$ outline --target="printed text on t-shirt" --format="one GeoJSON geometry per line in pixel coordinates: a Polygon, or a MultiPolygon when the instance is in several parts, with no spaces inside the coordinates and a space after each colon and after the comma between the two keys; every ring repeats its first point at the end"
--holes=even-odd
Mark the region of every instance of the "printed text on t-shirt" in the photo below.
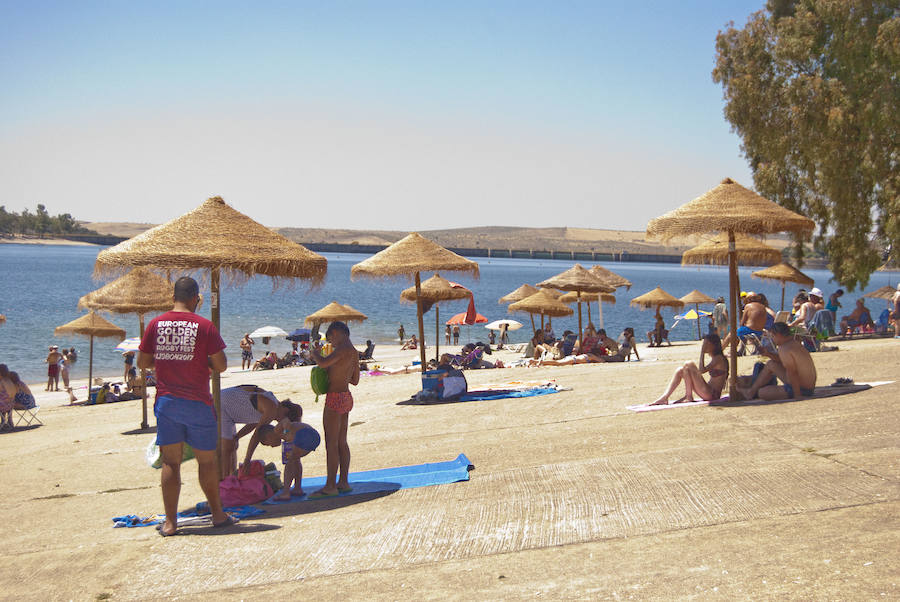
{"type": "Polygon", "coordinates": [[[156,335],[156,350],[154,355],[156,360],[175,360],[188,361],[193,360],[199,324],[195,322],[183,320],[165,320],[157,322],[156,335]]]}

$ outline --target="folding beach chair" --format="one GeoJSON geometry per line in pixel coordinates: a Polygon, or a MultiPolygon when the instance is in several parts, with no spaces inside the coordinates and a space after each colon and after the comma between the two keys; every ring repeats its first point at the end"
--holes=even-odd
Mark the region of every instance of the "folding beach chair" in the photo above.
{"type": "Polygon", "coordinates": [[[36,405],[33,408],[23,409],[12,408],[16,415],[15,427],[18,427],[24,423],[24,426],[39,425],[43,425],[43,423],[37,415],[38,411],[40,410],[40,406],[36,405]]]}

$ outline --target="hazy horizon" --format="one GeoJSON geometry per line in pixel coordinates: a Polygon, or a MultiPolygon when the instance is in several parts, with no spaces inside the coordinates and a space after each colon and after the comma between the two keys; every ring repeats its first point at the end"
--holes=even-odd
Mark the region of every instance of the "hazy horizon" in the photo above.
{"type": "Polygon", "coordinates": [[[699,195],[728,177],[752,187],[750,171],[722,114],[722,90],[711,81],[715,34],[731,20],[741,25],[763,2],[704,0],[685,6],[645,7],[609,2],[568,2],[552,9],[540,2],[455,3],[449,6],[405,2],[251,6],[227,2],[208,9],[196,4],[114,5],[54,2],[4,6],[0,23],[0,71],[7,88],[0,102],[0,204],[17,212],[43,202],[51,213],[69,212],[84,221],[162,223],[216,196],[267,226],[397,230],[427,230],[492,225],[643,230],[648,220],[699,195]]]}

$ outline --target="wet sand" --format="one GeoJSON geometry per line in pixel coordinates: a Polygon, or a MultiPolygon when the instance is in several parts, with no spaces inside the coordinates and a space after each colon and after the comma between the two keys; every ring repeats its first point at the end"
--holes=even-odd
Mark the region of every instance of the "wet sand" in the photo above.
{"type": "MultiPolygon", "coordinates": [[[[678,364],[699,355],[697,342],[659,349],[640,348],[642,362],[466,372],[472,389],[484,383],[551,378],[573,390],[547,396],[437,405],[397,405],[419,389],[418,373],[363,378],[356,390],[350,433],[353,471],[446,460],[464,452],[476,466],[468,482],[281,506],[220,533],[196,528],[191,536],[161,539],[153,528],[113,529],[111,516],[162,512],[158,471],[147,467],[143,455],[154,434],[140,431],[140,401],[70,408],[65,393],[47,393],[35,386],[45,426],[0,435],[0,465],[4,488],[0,541],[8,556],[0,571],[6,597],[18,599],[257,599],[300,594],[325,599],[507,599],[536,598],[614,599],[733,598],[871,599],[896,597],[900,540],[900,420],[895,410],[900,382],[838,397],[758,406],[685,408],[633,414],[625,406],[655,400],[678,364]]],[[[840,351],[815,354],[821,385],[849,375],[859,382],[896,379],[900,345],[893,339],[837,341],[840,351]]],[[[226,372],[222,386],[252,382],[303,403],[308,423],[321,426],[321,407],[309,392],[309,367],[262,372],[226,372]]],[[[202,500],[193,462],[183,467],[182,509],[202,500]]],[[[378,347],[376,363],[397,368],[418,355],[378,347]]],[[[324,474],[323,447],[303,462],[307,477],[324,474]]],[[[265,448],[256,457],[280,463],[277,449],[265,448]]],[[[754,358],[740,358],[741,373],[750,371],[754,358]]]]}

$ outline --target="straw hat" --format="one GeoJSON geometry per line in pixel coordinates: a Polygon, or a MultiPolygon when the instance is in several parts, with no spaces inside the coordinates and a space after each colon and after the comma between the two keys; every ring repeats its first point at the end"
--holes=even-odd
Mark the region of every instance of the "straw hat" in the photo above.
{"type": "Polygon", "coordinates": [[[638,306],[642,309],[664,306],[680,308],[684,306],[684,302],[668,293],[659,287],[657,287],[649,292],[632,299],[630,303],[633,306],[638,306]]]}
{"type": "Polygon", "coordinates": [[[605,283],[616,288],[624,287],[629,290],[632,285],[632,282],[625,278],[599,265],[595,265],[588,270],[590,271],[593,275],[605,283]]]}
{"type": "MultiPolygon", "coordinates": [[[[436,274],[421,283],[421,296],[423,302],[433,303],[443,301],[464,299],[470,297],[473,293],[468,289],[458,285],[454,286],[451,282],[445,279],[438,274],[436,274]]],[[[414,303],[416,302],[416,291],[415,287],[410,287],[401,292],[401,300],[414,303]]]]}
{"type": "MultiPolygon", "coordinates": [[[[781,252],[748,235],[740,233],[735,233],[735,246],[737,262],[740,265],[769,265],[780,262],[782,257],[781,252]]],[[[682,259],[682,265],[693,264],[718,264],[723,265],[728,263],[729,243],[728,233],[724,232],[690,250],[684,252],[682,259]]]]}
{"type": "Polygon", "coordinates": [[[520,312],[556,317],[568,316],[574,314],[573,310],[553,296],[552,293],[546,290],[540,290],[539,292],[524,299],[511,304],[508,308],[509,313],[520,312]]]}
{"type": "Polygon", "coordinates": [[[814,280],[788,263],[783,262],[778,264],[752,273],[753,277],[761,279],[777,280],[783,282],[792,282],[809,286],[814,285],[814,280]]]}
{"type": "Polygon", "coordinates": [[[123,271],[133,266],[147,266],[169,270],[220,269],[235,282],[260,274],[276,278],[303,278],[320,284],[326,274],[327,262],[325,258],[276,233],[227,205],[219,196],[208,199],[197,208],[164,224],[155,227],[100,253],[95,264],[95,275],[102,276],[123,271]]]}
{"type": "Polygon", "coordinates": [[[715,303],[716,300],[695,289],[679,299],[685,304],[704,304],[715,303]]]}
{"type": "Polygon", "coordinates": [[[173,305],[173,285],[164,278],[145,267],[137,267],[127,274],[80,298],[78,304],[78,309],[103,310],[118,313],[135,313],[140,314],[171,309],[173,305]]]}
{"type": "MultiPolygon", "coordinates": [[[[616,303],[616,298],[614,294],[610,293],[581,293],[580,298],[582,302],[589,302],[600,301],[605,303],[614,304],[616,303]]],[[[560,296],[558,300],[567,304],[573,303],[578,301],[578,293],[571,291],[560,296]]]]}
{"type": "Polygon", "coordinates": [[[306,317],[305,323],[309,325],[315,325],[327,322],[340,321],[348,322],[365,320],[367,317],[359,311],[340,304],[333,300],[331,303],[306,317]]]}
{"type": "Polygon", "coordinates": [[[576,263],[573,267],[536,285],[541,288],[552,288],[567,291],[596,292],[615,293],[615,287],[606,284],[580,265],[576,263]]]}
{"type": "Polygon", "coordinates": [[[787,231],[805,234],[812,233],[816,225],[812,220],[782,207],[726,177],[720,184],[699,197],[676,209],[650,221],[647,228],[648,236],[667,240],[677,236],[708,233],[714,231],[731,231],[749,234],[760,234],[787,231]]]}
{"type": "Polygon", "coordinates": [[[356,278],[361,276],[376,277],[387,277],[410,276],[423,271],[457,271],[468,272],[477,278],[479,274],[479,268],[477,263],[452,252],[414,232],[367,259],[353,266],[351,270],[351,277],[356,278]]]}
{"type": "Polygon", "coordinates": [[[57,336],[64,336],[70,334],[75,334],[98,337],[116,337],[124,339],[126,334],[124,330],[91,311],[87,314],[80,317],[66,324],[55,328],[54,333],[57,336]]]}
{"type": "Polygon", "coordinates": [[[539,289],[528,284],[523,284],[523,285],[498,300],[498,304],[511,303],[522,300],[538,292],[539,289]]]}

